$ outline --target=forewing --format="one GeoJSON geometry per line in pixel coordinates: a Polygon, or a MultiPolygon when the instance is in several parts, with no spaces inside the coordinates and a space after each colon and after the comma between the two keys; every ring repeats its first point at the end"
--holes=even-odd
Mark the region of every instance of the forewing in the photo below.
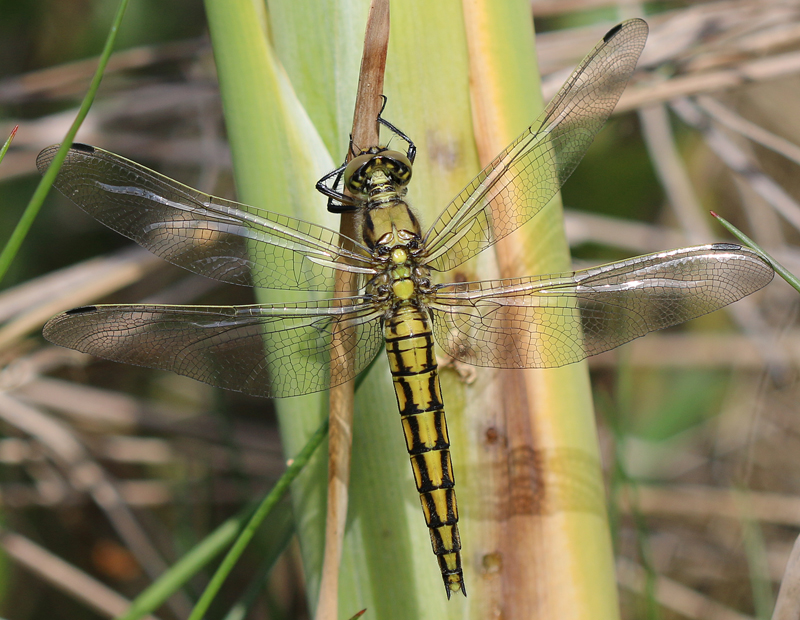
{"type": "Polygon", "coordinates": [[[44,327],[44,336],[53,343],[114,361],[172,371],[215,386],[263,397],[289,397],[316,392],[351,380],[374,358],[382,343],[380,313],[362,298],[349,298],[315,302],[227,307],[136,305],[101,305],[75,309],[54,317],[44,327]],[[337,352],[332,360],[332,347],[337,352]]]}
{"type": "Polygon", "coordinates": [[[422,261],[435,270],[444,271],[452,269],[509,234],[533,217],[550,201],[573,171],[613,110],[631,75],[646,41],[648,30],[646,23],[638,18],[624,22],[611,30],[580,64],[537,120],[469,184],[442,213],[426,235],[426,258],[422,261]]]}
{"type": "Polygon", "coordinates": [[[503,368],[547,368],[563,366],[613,348],[650,332],[672,326],[716,310],[759,290],[773,278],[773,269],[751,250],[732,244],[715,244],[652,254],[568,274],[445,285],[439,287],[431,304],[436,342],[451,356],[470,364],[503,368]]]}
{"type": "MultiPolygon", "coordinates": [[[[196,273],[230,283],[280,289],[333,290],[335,269],[373,274],[366,248],[334,231],[307,222],[202,193],[119,156],[95,147],[76,144],[71,148],[55,181],[55,187],[83,210],[107,226],[129,238],[166,260],[196,273]]],[[[37,158],[37,167],[44,173],[58,150],[56,145],[44,149],[37,158]]]]}

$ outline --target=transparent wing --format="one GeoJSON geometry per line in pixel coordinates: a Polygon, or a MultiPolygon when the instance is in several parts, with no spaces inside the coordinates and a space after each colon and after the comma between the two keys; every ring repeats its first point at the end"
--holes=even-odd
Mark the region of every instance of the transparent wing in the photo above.
{"type": "Polygon", "coordinates": [[[639,19],[631,19],[613,28],[581,63],[540,116],[527,130],[481,172],[449,205],[426,234],[426,258],[422,261],[435,270],[444,271],[452,269],[509,234],[533,217],[549,202],[573,171],[611,113],[634,70],[648,34],[647,24],[639,19]]]}
{"type": "MultiPolygon", "coordinates": [[[[55,187],[83,210],[110,228],[131,239],[162,258],[196,273],[230,283],[280,289],[313,290],[333,290],[334,269],[373,274],[367,249],[334,231],[310,223],[202,193],[110,152],[91,146],[75,144],[70,150],[55,182],[55,187]]],[[[37,166],[43,174],[59,149],[56,145],[44,149],[37,158],[37,166]]]]}
{"type": "Polygon", "coordinates": [[[288,397],[319,391],[352,379],[374,358],[383,341],[379,311],[363,297],[302,303],[219,307],[139,305],[100,305],[75,309],[54,317],[44,327],[44,336],[53,343],[114,361],[172,371],[215,386],[263,397],[288,397]],[[338,357],[331,358],[331,347],[336,347],[338,357]],[[352,363],[344,361],[344,355],[351,355],[352,363]]]}
{"type": "Polygon", "coordinates": [[[751,250],[732,244],[715,244],[652,254],[573,273],[503,280],[441,285],[430,304],[436,341],[449,355],[470,364],[503,368],[543,368],[558,367],[613,348],[652,331],[675,325],[718,309],[758,290],[771,282],[773,269],[751,250]]]}

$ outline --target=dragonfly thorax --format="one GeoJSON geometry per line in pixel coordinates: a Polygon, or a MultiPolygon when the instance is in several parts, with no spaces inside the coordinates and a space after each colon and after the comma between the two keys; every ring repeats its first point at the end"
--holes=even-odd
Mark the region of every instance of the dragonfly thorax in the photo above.
{"type": "Polygon", "coordinates": [[[384,269],[380,274],[373,278],[367,287],[367,294],[374,296],[375,302],[385,304],[388,311],[394,311],[397,307],[411,304],[418,307],[425,304],[427,297],[432,291],[429,269],[418,264],[415,255],[407,245],[397,245],[386,252],[383,256],[384,269]]]}
{"type": "MultiPolygon", "coordinates": [[[[403,198],[405,188],[400,195],[391,189],[391,184],[377,185],[376,188],[381,188],[386,191],[371,196],[362,212],[361,235],[363,241],[377,258],[383,262],[387,261],[395,248],[405,248],[410,255],[416,257],[422,250],[422,234],[419,222],[403,198]]],[[[378,172],[377,177],[384,176],[378,172]]]]}
{"type": "Polygon", "coordinates": [[[393,297],[398,302],[413,300],[419,301],[420,296],[430,292],[430,273],[427,268],[417,265],[416,261],[409,251],[407,247],[399,246],[393,249],[390,255],[391,266],[389,272],[393,297]]]}

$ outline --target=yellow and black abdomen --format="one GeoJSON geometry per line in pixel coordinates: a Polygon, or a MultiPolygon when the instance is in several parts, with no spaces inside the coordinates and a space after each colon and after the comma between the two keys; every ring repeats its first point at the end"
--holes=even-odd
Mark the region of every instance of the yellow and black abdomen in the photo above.
{"type": "Polygon", "coordinates": [[[455,591],[461,590],[465,594],[460,553],[461,544],[457,524],[458,516],[448,435],[429,320],[424,312],[410,304],[399,308],[385,321],[384,332],[391,371],[413,473],[430,533],[433,550],[438,559],[448,597],[455,591]]]}

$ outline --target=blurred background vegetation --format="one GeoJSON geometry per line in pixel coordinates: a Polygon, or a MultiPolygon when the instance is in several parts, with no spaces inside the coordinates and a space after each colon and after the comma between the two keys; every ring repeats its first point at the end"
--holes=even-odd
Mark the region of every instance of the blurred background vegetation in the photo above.
{"type": "MultiPolygon", "coordinates": [[[[56,312],[88,302],[252,303],[252,292],[187,274],[140,251],[54,194],[48,201],[0,289],[0,386],[0,506],[4,530],[0,555],[0,615],[21,619],[107,618],[80,598],[77,571],[85,572],[127,598],[134,598],[160,570],[132,554],[120,514],[130,514],[168,564],[180,557],[218,523],[270,486],[285,468],[270,403],[217,390],[179,376],[95,360],[48,346],[39,335],[43,322],[56,312]],[[119,492],[118,506],[103,502],[97,485],[80,478],[78,465],[92,463],[119,492]],[[68,429],[83,447],[79,455],[53,437],[54,429],[68,429]],[[76,572],[49,573],[58,557],[76,572]],[[16,424],[19,411],[34,423],[16,424]],[[41,556],[19,542],[34,542],[41,556]]],[[[700,618],[768,617],[800,520],[800,424],[797,387],[797,299],[781,281],[733,308],[591,359],[624,617],[700,618]]],[[[755,1],[625,4],[590,0],[532,1],[546,99],[609,26],[626,16],[644,15],[651,25],[651,38],[629,92],[563,191],[568,236],[577,267],[663,249],[727,239],[706,214],[712,208],[741,227],[797,274],[800,263],[798,250],[800,133],[800,2],[755,1]]],[[[111,65],[79,140],[117,152],[204,191],[235,198],[211,50],[201,0],[135,0],[128,9],[111,65]]],[[[0,11],[0,137],[19,124],[19,133],[0,169],[0,242],[5,241],[38,181],[34,161],[40,149],[61,139],[87,86],[117,4],[106,0],[1,0],[0,11]]],[[[291,543],[251,608],[250,618],[302,618],[306,612],[298,551],[291,543]]],[[[231,601],[259,568],[259,551],[276,543],[267,532],[258,541],[229,585],[231,601]]],[[[204,582],[200,577],[159,612],[162,618],[181,617],[204,582]]]]}

